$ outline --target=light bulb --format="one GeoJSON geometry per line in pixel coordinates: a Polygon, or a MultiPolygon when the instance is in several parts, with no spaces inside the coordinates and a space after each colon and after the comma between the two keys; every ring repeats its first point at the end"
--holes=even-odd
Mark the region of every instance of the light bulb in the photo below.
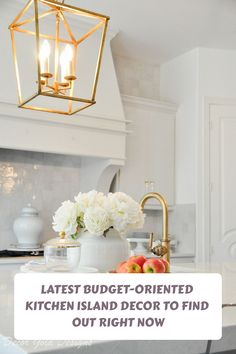
{"type": "Polygon", "coordinates": [[[51,51],[50,45],[48,41],[49,40],[44,40],[41,46],[39,56],[40,57],[41,73],[49,73],[49,59],[51,51]]]}
{"type": "Polygon", "coordinates": [[[60,64],[62,65],[66,65],[64,66],[68,65],[69,62],[72,61],[73,56],[73,52],[71,47],[68,43],[65,48],[62,52],[60,58],[60,64]]]}
{"type": "Polygon", "coordinates": [[[65,51],[63,51],[60,56],[60,65],[62,66],[66,64],[66,62],[65,51]]]}
{"type": "Polygon", "coordinates": [[[45,59],[49,57],[51,52],[50,44],[49,44],[48,40],[44,40],[41,47],[40,52],[40,58],[45,59]]]}
{"type": "Polygon", "coordinates": [[[68,44],[67,44],[62,52],[60,57],[61,73],[61,81],[64,82],[65,82],[65,77],[68,76],[72,75],[72,65],[73,51],[70,45],[68,44]]]}
{"type": "Polygon", "coordinates": [[[63,52],[61,54],[60,58],[61,74],[61,82],[65,82],[65,77],[67,73],[67,68],[66,61],[65,50],[63,50],[63,52]]]}
{"type": "Polygon", "coordinates": [[[65,57],[67,61],[72,61],[73,55],[73,51],[70,45],[68,43],[65,48],[65,57]]]}

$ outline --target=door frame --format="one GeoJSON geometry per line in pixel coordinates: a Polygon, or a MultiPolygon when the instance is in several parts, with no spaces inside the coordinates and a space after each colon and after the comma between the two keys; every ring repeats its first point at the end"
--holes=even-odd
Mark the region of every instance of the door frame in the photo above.
{"type": "Polygon", "coordinates": [[[211,116],[211,106],[222,105],[236,105],[236,98],[208,97],[203,97],[202,104],[198,105],[202,108],[199,114],[198,130],[197,149],[197,165],[196,208],[196,263],[206,263],[210,261],[210,191],[210,143],[210,136],[211,124],[210,120],[211,116]]]}

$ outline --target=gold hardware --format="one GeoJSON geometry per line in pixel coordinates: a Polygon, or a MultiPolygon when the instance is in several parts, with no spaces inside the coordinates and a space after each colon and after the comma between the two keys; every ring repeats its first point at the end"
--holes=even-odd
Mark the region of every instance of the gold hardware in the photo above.
{"type": "Polygon", "coordinates": [[[48,79],[53,77],[54,76],[50,73],[41,73],[41,77],[46,78],[48,79]]]}
{"type": "Polygon", "coordinates": [[[70,84],[68,82],[65,82],[57,84],[62,87],[67,87],[68,88],[70,84]]]}
{"type": "Polygon", "coordinates": [[[155,192],[151,192],[144,195],[140,202],[140,205],[143,211],[145,205],[148,200],[153,198],[160,202],[161,206],[162,206],[163,216],[163,228],[161,245],[155,246],[153,249],[153,234],[151,234],[151,238],[150,236],[151,242],[150,247],[152,252],[157,255],[162,257],[168,261],[169,263],[170,261],[170,241],[168,237],[168,208],[167,203],[164,197],[160,194],[155,192]]]}
{"type": "Polygon", "coordinates": [[[152,249],[154,238],[154,233],[150,233],[149,236],[148,250],[151,251],[152,249]]]}
{"type": "MultiPolygon", "coordinates": [[[[104,15],[65,4],[65,0],[29,0],[22,10],[15,18],[9,27],[11,34],[12,50],[17,82],[18,97],[19,103],[18,107],[46,112],[71,115],[80,111],[96,103],[95,99],[106,35],[109,17],[104,15]],[[81,43],[101,28],[101,33],[100,44],[96,58],[96,66],[91,90],[90,97],[86,98],[78,97],[75,92],[78,85],[76,69],[76,64],[78,48],[81,43]],[[23,97],[22,83],[16,46],[15,32],[26,35],[35,37],[37,65],[37,88],[30,98],[23,97]],[[39,107],[28,103],[39,96],[56,98],[68,101],[68,108],[63,110],[44,107],[39,107]],[[70,16],[83,17],[89,18],[90,21],[94,20],[94,23],[87,32],[78,38],[76,36],[70,25],[70,16]],[[54,33],[47,34],[41,32],[40,20],[43,19],[47,21],[48,18],[53,18],[55,22],[54,33]],[[45,58],[40,57],[40,50],[42,50],[42,40],[46,41],[50,53],[45,58]],[[31,7],[34,7],[34,16],[30,15],[27,19],[23,17],[31,7]],[[72,57],[68,57],[68,51],[62,59],[63,50],[63,46],[68,46],[72,57]],[[51,54],[55,55],[51,64],[53,64],[53,70],[49,70],[50,56],[51,54]],[[81,104],[80,108],[72,106],[74,101],[81,104]],[[39,5],[43,5],[46,10],[40,11],[39,5]],[[24,26],[35,24],[33,28],[28,28],[24,26]],[[53,47],[53,54],[49,49],[53,47]],[[64,37],[66,32],[67,38],[62,38],[64,37]],[[63,31],[60,30],[63,26],[63,31]],[[58,69],[61,65],[61,70],[58,69]]],[[[55,107],[57,107],[56,100],[55,107]]]]}
{"type": "Polygon", "coordinates": [[[65,76],[65,80],[69,81],[73,81],[77,79],[77,77],[73,75],[68,75],[70,76],[65,76]]]}
{"type": "Polygon", "coordinates": [[[160,245],[158,245],[152,248],[151,249],[152,253],[156,254],[155,255],[163,257],[166,253],[167,255],[168,250],[167,247],[160,245]]]}
{"type": "Polygon", "coordinates": [[[59,233],[60,239],[64,239],[65,237],[65,231],[64,233],[63,231],[59,233]]]}

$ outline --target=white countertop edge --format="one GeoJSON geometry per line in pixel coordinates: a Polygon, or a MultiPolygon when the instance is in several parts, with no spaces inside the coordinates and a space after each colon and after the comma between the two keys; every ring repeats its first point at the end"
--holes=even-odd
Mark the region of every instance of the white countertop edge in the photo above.
{"type": "MultiPolygon", "coordinates": [[[[0,260],[0,265],[3,264],[23,264],[33,260],[38,260],[43,259],[43,256],[21,256],[17,257],[1,257],[0,260]]],[[[175,259],[176,258],[193,258],[196,256],[192,253],[172,253],[171,256],[171,258],[175,259]]]]}
{"type": "Polygon", "coordinates": [[[17,257],[1,257],[0,260],[0,265],[3,264],[23,264],[33,260],[39,260],[43,259],[43,256],[21,256],[17,257]]]}

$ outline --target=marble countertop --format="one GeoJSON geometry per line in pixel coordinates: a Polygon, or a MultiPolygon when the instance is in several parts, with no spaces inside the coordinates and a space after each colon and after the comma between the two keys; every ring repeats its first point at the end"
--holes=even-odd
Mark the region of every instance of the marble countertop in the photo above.
{"type": "MultiPolygon", "coordinates": [[[[126,351],[124,346],[124,342],[116,342],[112,348],[110,342],[95,342],[73,341],[49,341],[14,341],[13,314],[13,283],[14,275],[19,272],[20,264],[0,264],[0,353],[8,354],[41,353],[55,353],[59,354],[72,353],[79,353],[94,354],[98,352],[93,347],[102,344],[105,346],[102,352],[112,354],[120,353],[119,348],[123,348],[121,353],[131,353],[130,349],[126,351]]],[[[210,272],[222,274],[223,282],[223,303],[236,303],[236,263],[211,265],[197,265],[193,263],[182,263],[171,267],[172,272],[188,273],[195,272],[210,272]]],[[[228,333],[224,336],[229,336],[222,349],[227,350],[236,348],[236,340],[235,336],[236,324],[236,308],[223,308],[223,330],[228,333]]],[[[191,349],[182,349],[179,352],[175,350],[176,353],[186,354],[205,353],[206,342],[202,341],[190,341],[192,343],[191,349]]],[[[159,341],[157,345],[163,347],[160,352],[173,353],[176,345],[180,345],[180,342],[184,342],[184,348],[189,348],[186,345],[189,341],[175,341],[175,346],[172,341],[159,341]],[[166,342],[169,342],[168,346],[166,346],[166,342]]],[[[150,354],[155,352],[156,345],[154,340],[149,342],[141,341],[144,350],[136,353],[142,353],[148,350],[150,354]],[[148,345],[152,346],[147,350],[148,345]]],[[[220,346],[221,341],[216,345],[222,350],[220,346]]],[[[28,262],[28,257],[24,259],[28,262]]],[[[130,346],[127,343],[127,348],[130,346]]]]}
{"type": "MultiPolygon", "coordinates": [[[[218,273],[222,275],[222,299],[224,304],[236,303],[236,263],[232,263],[204,264],[186,263],[177,264],[172,266],[171,271],[175,273],[187,273],[191,272],[196,273],[194,272],[201,273],[218,273]]],[[[236,307],[229,308],[223,308],[223,327],[232,326],[236,326],[236,307]]]]}

